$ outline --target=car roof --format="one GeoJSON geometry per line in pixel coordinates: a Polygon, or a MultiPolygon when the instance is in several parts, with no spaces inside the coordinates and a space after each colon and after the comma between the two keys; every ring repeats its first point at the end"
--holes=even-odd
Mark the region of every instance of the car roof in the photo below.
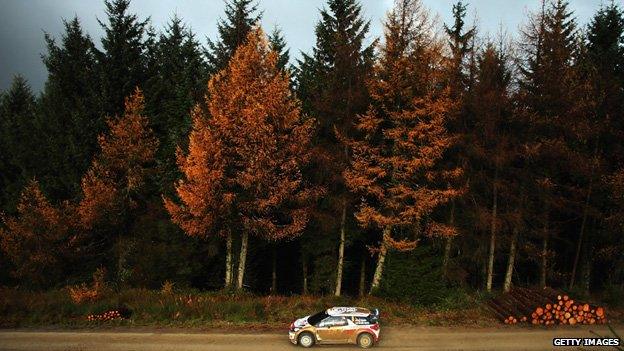
{"type": "Polygon", "coordinates": [[[326,313],[331,316],[347,316],[366,317],[370,315],[371,311],[368,309],[360,307],[333,307],[326,310],[326,313]]]}

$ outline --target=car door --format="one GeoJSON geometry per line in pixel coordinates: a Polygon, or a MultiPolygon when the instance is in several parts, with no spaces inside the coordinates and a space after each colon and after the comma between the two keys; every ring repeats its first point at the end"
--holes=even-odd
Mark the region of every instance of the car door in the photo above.
{"type": "Polygon", "coordinates": [[[347,341],[347,336],[345,333],[345,327],[349,326],[345,317],[335,316],[329,316],[319,323],[316,328],[317,336],[317,340],[322,343],[343,343],[347,341]]]}

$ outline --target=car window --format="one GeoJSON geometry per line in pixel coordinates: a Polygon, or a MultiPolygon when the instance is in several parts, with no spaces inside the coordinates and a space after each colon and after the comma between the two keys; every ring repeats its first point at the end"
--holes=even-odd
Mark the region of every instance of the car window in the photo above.
{"type": "Polygon", "coordinates": [[[330,316],[324,311],[319,312],[309,317],[308,318],[308,323],[310,323],[312,325],[318,325],[321,321],[325,319],[330,316]]]}
{"type": "Polygon", "coordinates": [[[345,317],[333,316],[331,316],[326,318],[319,323],[318,327],[325,327],[344,326],[348,324],[348,323],[345,317]]]}

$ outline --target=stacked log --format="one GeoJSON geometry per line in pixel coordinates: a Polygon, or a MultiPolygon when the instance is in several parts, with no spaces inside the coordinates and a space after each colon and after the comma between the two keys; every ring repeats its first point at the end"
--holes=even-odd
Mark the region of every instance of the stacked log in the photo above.
{"type": "Polygon", "coordinates": [[[486,303],[495,315],[506,324],[529,323],[533,325],[541,325],[548,326],[553,325],[602,324],[607,322],[604,307],[591,305],[591,304],[573,299],[568,295],[550,288],[539,289],[515,288],[508,292],[492,299],[486,303]]]}

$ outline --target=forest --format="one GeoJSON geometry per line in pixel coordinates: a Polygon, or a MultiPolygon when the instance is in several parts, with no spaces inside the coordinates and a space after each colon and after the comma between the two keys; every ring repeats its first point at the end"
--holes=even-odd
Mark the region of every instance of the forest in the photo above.
{"type": "Polygon", "coordinates": [[[613,1],[598,5],[589,23],[578,23],[573,6],[564,0],[531,1],[531,13],[517,35],[485,36],[469,18],[470,4],[459,0],[450,10],[454,21],[442,24],[419,0],[396,0],[383,21],[383,37],[375,38],[369,34],[370,24],[358,0],[328,0],[320,12],[314,48],[294,60],[282,31],[261,29],[262,1],[228,0],[218,26],[218,37],[202,40],[175,14],[164,28],[154,28],[149,19],[130,12],[130,0],[105,0],[106,15],[99,20],[104,32],[103,38],[91,38],[77,17],[64,20],[64,33],[58,38],[45,33],[46,50],[41,57],[49,74],[42,92],[34,92],[20,74],[0,96],[0,286],[29,291],[48,291],[102,280],[119,290],[185,288],[206,291],[243,291],[259,295],[376,296],[417,305],[434,304],[457,293],[509,291],[511,287],[547,287],[619,301],[624,293],[624,8],[613,1]]]}

